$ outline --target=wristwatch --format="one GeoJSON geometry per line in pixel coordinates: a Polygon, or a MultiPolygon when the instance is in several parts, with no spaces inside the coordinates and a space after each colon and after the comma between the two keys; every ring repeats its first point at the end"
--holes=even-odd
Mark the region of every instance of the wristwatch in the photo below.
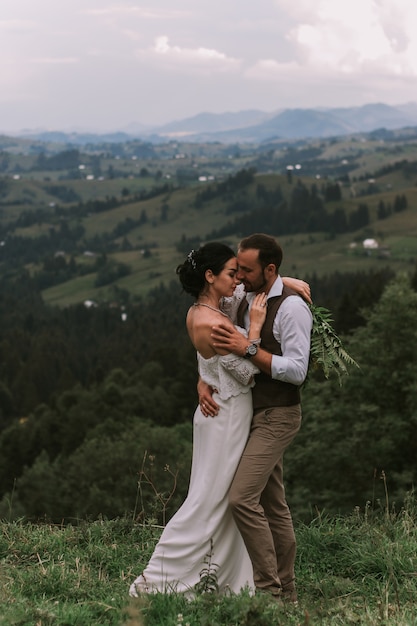
{"type": "Polygon", "coordinates": [[[246,351],[244,357],[246,358],[250,358],[256,355],[258,350],[258,345],[253,343],[251,343],[246,347],[246,351]]]}

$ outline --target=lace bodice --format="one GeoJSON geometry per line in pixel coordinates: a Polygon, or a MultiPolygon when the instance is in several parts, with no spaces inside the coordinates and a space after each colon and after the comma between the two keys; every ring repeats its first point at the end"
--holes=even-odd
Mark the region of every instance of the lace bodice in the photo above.
{"type": "Polygon", "coordinates": [[[221,303],[220,307],[222,311],[228,315],[234,324],[236,324],[237,318],[237,312],[241,301],[245,298],[246,294],[243,284],[239,284],[236,288],[232,297],[224,297],[221,299],[221,303]]]}
{"type": "MultiPolygon", "coordinates": [[[[225,400],[241,393],[247,393],[254,385],[253,375],[259,373],[259,369],[249,360],[235,355],[231,353],[224,355],[215,355],[207,360],[197,352],[198,366],[199,374],[204,381],[216,390],[221,398],[225,400]]],[[[246,335],[247,334],[244,329],[237,327],[239,331],[246,335]]]]}

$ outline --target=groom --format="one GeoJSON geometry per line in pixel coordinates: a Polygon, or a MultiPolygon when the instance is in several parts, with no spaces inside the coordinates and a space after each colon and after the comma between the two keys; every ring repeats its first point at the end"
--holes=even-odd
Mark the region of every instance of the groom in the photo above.
{"type": "MultiPolygon", "coordinates": [[[[306,377],[309,360],[312,319],[311,312],[303,299],[283,283],[279,273],[282,257],[282,250],[273,237],[263,234],[255,234],[241,240],[237,257],[239,269],[237,276],[244,285],[247,294],[238,311],[238,325],[248,328],[249,318],[248,311],[256,294],[267,293],[267,315],[261,334],[260,343],[251,343],[236,329],[232,330],[221,324],[212,329],[213,346],[249,359],[260,369],[252,392],[254,412],[249,438],[229,492],[229,501],[234,518],[243,538],[253,566],[255,587],[259,590],[270,593],[272,597],[297,602],[294,567],[296,542],[291,514],[286,500],[283,478],[283,454],[301,426],[300,386],[306,377]]],[[[216,406],[207,387],[199,383],[200,403],[207,405],[216,413],[216,406]]]]}

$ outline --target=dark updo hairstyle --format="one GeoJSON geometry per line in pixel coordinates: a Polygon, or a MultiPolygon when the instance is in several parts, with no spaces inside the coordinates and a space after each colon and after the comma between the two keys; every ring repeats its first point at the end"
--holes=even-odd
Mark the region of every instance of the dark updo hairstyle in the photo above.
{"type": "Polygon", "coordinates": [[[228,260],[236,256],[233,250],[228,246],[221,243],[214,242],[212,243],[207,243],[197,250],[192,250],[188,255],[185,261],[177,267],[176,272],[178,275],[184,291],[190,294],[195,298],[199,296],[206,286],[205,272],[210,269],[216,277],[223,269],[228,260]]]}

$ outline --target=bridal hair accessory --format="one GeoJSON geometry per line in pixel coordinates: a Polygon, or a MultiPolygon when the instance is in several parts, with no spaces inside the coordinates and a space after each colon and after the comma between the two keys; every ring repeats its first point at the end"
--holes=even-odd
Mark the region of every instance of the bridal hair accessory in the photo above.
{"type": "Polygon", "coordinates": [[[193,270],[196,270],[196,265],[195,256],[196,252],[193,248],[193,250],[191,250],[187,257],[187,259],[192,266],[193,270]]]}

